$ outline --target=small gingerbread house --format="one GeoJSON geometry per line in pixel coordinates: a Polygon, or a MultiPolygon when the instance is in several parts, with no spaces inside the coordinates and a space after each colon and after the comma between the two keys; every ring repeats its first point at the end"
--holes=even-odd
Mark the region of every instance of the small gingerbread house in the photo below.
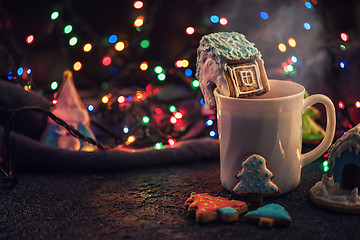
{"type": "MultiPolygon", "coordinates": [[[[244,35],[236,32],[218,32],[220,33],[215,33],[204,36],[200,42],[200,46],[198,49],[198,56],[201,56],[201,51],[209,52],[211,57],[217,62],[229,87],[230,97],[246,97],[252,95],[259,95],[268,91],[269,87],[267,75],[264,66],[260,51],[256,48],[254,43],[249,42],[244,35]]],[[[198,63],[197,75],[200,71],[200,67],[198,63]]]]}
{"type": "Polygon", "coordinates": [[[360,190],[360,154],[359,156],[360,148],[360,124],[359,124],[348,131],[340,138],[333,144],[329,150],[329,161],[331,165],[333,174],[334,182],[338,182],[341,188],[345,189],[352,190],[356,187],[360,190]]]}

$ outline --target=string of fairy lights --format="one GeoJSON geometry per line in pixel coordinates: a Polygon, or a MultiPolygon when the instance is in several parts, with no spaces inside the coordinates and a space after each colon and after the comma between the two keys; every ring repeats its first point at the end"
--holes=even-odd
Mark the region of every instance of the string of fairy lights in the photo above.
{"type": "MultiPolygon", "coordinates": [[[[217,138],[216,118],[213,111],[207,111],[205,104],[199,89],[201,83],[194,76],[195,63],[188,57],[180,56],[178,60],[170,64],[166,63],[161,64],[142,59],[137,64],[137,71],[153,76],[152,81],[143,89],[135,89],[132,93],[120,94],[113,92],[107,88],[107,83],[101,86],[104,93],[100,96],[97,101],[86,106],[91,116],[100,116],[104,117],[114,116],[108,113],[115,113],[118,117],[113,119],[112,125],[117,121],[120,128],[119,134],[112,133],[118,145],[143,147],[147,145],[153,145],[155,149],[160,149],[167,145],[173,145],[195,127],[197,121],[202,121],[203,130],[206,135],[213,138],[217,138]],[[158,102],[154,100],[158,85],[163,86],[171,81],[169,75],[179,76],[188,86],[192,92],[188,95],[196,101],[195,111],[189,113],[178,105],[181,99],[171,103],[158,102]],[[162,120],[160,125],[155,118],[160,116],[166,118],[166,122],[162,120]]],[[[306,59],[300,59],[291,53],[290,49],[295,49],[299,45],[294,37],[289,37],[286,42],[280,42],[272,47],[283,53],[285,60],[280,63],[284,77],[290,79],[296,75],[306,59]]],[[[105,37],[107,50],[98,64],[108,67],[116,63],[116,56],[134,44],[130,39],[125,39],[116,33],[105,37]]],[[[84,55],[92,52],[98,43],[82,39],[74,25],[70,23],[58,24],[70,48],[74,47],[81,48],[84,55]]],[[[146,31],[146,24],[150,24],[144,8],[146,1],[133,1],[133,11],[138,15],[133,19],[132,27],[139,33],[146,31]]],[[[8,80],[20,79],[27,91],[33,88],[32,70],[27,66],[19,66],[16,70],[8,71],[8,80]]],[[[210,23],[217,27],[226,26],[231,20],[224,16],[219,16],[215,14],[210,14],[209,19],[210,23]]],[[[346,51],[351,37],[343,31],[338,37],[340,51],[346,51]]],[[[360,109],[360,99],[353,103],[349,103],[341,100],[337,103],[338,111],[353,107],[360,109]]],[[[194,26],[184,26],[184,33],[189,37],[199,37],[200,27],[194,26]]],[[[152,42],[145,36],[137,42],[137,47],[145,50],[151,47],[152,42]]],[[[70,69],[76,72],[84,71],[84,62],[75,58],[70,69]]],[[[264,21],[271,21],[272,17],[271,12],[259,10],[256,17],[264,21]]],[[[36,33],[30,33],[25,38],[25,43],[29,46],[34,45],[38,37],[36,33]]],[[[62,14],[61,10],[55,10],[49,16],[49,21],[55,22],[60,20],[62,14]]],[[[317,0],[303,1],[303,6],[310,11],[317,5],[317,0]]],[[[312,31],[312,21],[305,21],[298,25],[308,31],[312,31]]],[[[48,86],[53,92],[57,91],[60,84],[60,81],[51,81],[48,86]]],[[[337,66],[341,69],[346,69],[347,65],[345,61],[340,61],[337,66]]],[[[56,98],[51,103],[56,105],[56,98]]]]}

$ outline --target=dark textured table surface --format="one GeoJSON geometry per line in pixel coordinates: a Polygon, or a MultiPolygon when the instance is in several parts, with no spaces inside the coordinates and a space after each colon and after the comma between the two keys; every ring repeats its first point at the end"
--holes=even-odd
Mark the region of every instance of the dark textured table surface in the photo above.
{"type": "MultiPolygon", "coordinates": [[[[274,198],[266,198],[264,204],[271,203],[278,203],[285,207],[293,218],[293,224],[288,228],[264,228],[244,222],[241,217],[236,223],[213,222],[204,224],[197,223],[187,215],[184,203],[192,192],[201,193],[208,193],[212,195],[232,198],[228,192],[222,189],[219,177],[219,162],[215,159],[196,163],[172,166],[167,166],[129,170],[125,172],[97,172],[85,173],[57,171],[48,169],[34,170],[22,170],[17,173],[18,183],[12,188],[0,188],[1,193],[0,202],[0,239],[187,239],[359,239],[360,233],[360,216],[335,213],[317,207],[310,202],[308,192],[315,183],[320,180],[323,173],[320,160],[302,169],[302,181],[298,188],[291,193],[274,198]]],[[[239,198],[232,199],[247,200],[239,198]]]]}

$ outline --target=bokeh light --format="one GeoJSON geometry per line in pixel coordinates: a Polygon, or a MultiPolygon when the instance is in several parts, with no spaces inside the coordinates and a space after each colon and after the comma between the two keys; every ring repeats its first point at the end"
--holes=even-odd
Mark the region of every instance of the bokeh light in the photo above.
{"type": "Polygon", "coordinates": [[[306,8],[311,9],[312,8],[312,4],[309,2],[307,1],[304,3],[306,8]]]}
{"type": "Polygon", "coordinates": [[[166,79],[166,75],[164,73],[160,73],[157,77],[159,81],[164,81],[166,79]]]}
{"type": "Polygon", "coordinates": [[[219,23],[224,26],[228,24],[228,19],[226,17],[222,17],[221,19],[220,17],[219,23]]]}
{"type": "Polygon", "coordinates": [[[34,35],[28,35],[26,38],[26,43],[28,44],[32,44],[34,41],[34,35]]]}
{"type": "Polygon", "coordinates": [[[50,86],[52,90],[56,90],[58,86],[58,83],[55,81],[53,81],[50,86]]]}
{"type": "Polygon", "coordinates": [[[124,50],[125,46],[125,43],[121,41],[119,42],[117,42],[114,47],[116,49],[114,50],[120,51],[124,50]]]}
{"type": "Polygon", "coordinates": [[[260,16],[262,19],[267,20],[269,17],[268,13],[266,12],[260,12],[260,16]]]}
{"type": "Polygon", "coordinates": [[[340,36],[343,41],[347,41],[349,38],[348,34],[344,33],[341,33],[340,36]]]}
{"type": "Polygon", "coordinates": [[[78,61],[74,63],[73,68],[76,72],[77,71],[81,70],[82,66],[82,63],[79,61],[78,61]]]}
{"type": "Polygon", "coordinates": [[[69,41],[69,45],[72,46],[76,45],[77,41],[78,41],[77,37],[72,37],[69,41]]]}
{"type": "Polygon", "coordinates": [[[287,49],[285,44],[284,43],[280,43],[278,46],[278,48],[281,52],[285,52],[287,49]]]}
{"type": "Polygon", "coordinates": [[[306,30],[310,30],[311,28],[311,27],[310,23],[306,22],[307,23],[303,23],[305,24],[303,25],[306,30]]]}
{"type": "Polygon", "coordinates": [[[189,35],[191,35],[195,33],[195,29],[192,27],[187,27],[186,29],[186,33],[189,35]]]}
{"type": "Polygon", "coordinates": [[[289,38],[288,41],[288,45],[289,43],[290,47],[295,47],[296,46],[296,42],[294,38],[289,38]]]}
{"type": "Polygon", "coordinates": [[[146,71],[148,68],[148,63],[145,61],[140,64],[140,68],[142,71],[146,71]]]}
{"type": "Polygon", "coordinates": [[[72,25],[67,25],[66,27],[65,25],[64,32],[65,34],[69,34],[73,29],[72,25]]]}
{"type": "Polygon", "coordinates": [[[144,6],[142,5],[144,5],[142,1],[135,1],[133,5],[135,7],[133,8],[140,9],[144,6]]]}
{"type": "Polygon", "coordinates": [[[140,27],[144,24],[144,17],[142,16],[140,16],[136,18],[133,25],[135,25],[133,26],[137,28],[140,27]]]}
{"type": "Polygon", "coordinates": [[[105,56],[102,60],[102,64],[105,66],[109,66],[110,65],[112,60],[110,56],[105,56]]]}
{"type": "Polygon", "coordinates": [[[210,21],[213,23],[218,23],[219,21],[219,17],[217,15],[213,15],[210,17],[210,21]]]}
{"type": "Polygon", "coordinates": [[[112,44],[116,42],[118,39],[117,35],[113,34],[114,35],[109,36],[108,40],[110,44],[111,43],[112,44]]]}
{"type": "Polygon", "coordinates": [[[147,40],[142,40],[140,43],[140,45],[141,47],[146,49],[147,48],[150,46],[150,42],[147,40]]]}
{"type": "Polygon", "coordinates": [[[51,14],[51,19],[54,20],[58,18],[59,16],[59,12],[55,11],[51,14]]]}
{"type": "Polygon", "coordinates": [[[92,45],[89,43],[88,43],[84,45],[83,50],[84,52],[88,52],[92,49],[92,45]]]}

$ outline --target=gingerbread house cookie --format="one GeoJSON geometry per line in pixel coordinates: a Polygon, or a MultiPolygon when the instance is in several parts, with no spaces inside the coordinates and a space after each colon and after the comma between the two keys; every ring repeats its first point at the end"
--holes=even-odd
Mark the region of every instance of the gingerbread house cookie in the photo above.
{"type": "Polygon", "coordinates": [[[216,85],[222,95],[233,97],[244,97],[263,94],[269,90],[269,83],[260,51],[254,46],[255,44],[248,41],[243,34],[235,32],[220,32],[206,35],[201,39],[199,47],[197,50],[197,67],[196,76],[200,81],[200,86],[206,101],[210,108],[214,107],[212,88],[216,85]]]}
{"type": "Polygon", "coordinates": [[[360,214],[360,198],[359,194],[360,182],[360,158],[359,154],[360,150],[360,123],[357,126],[349,130],[330,147],[329,152],[329,160],[331,167],[333,176],[331,177],[324,175],[321,181],[317,182],[310,190],[310,199],[317,205],[324,208],[339,212],[355,214],[360,214]]]}

